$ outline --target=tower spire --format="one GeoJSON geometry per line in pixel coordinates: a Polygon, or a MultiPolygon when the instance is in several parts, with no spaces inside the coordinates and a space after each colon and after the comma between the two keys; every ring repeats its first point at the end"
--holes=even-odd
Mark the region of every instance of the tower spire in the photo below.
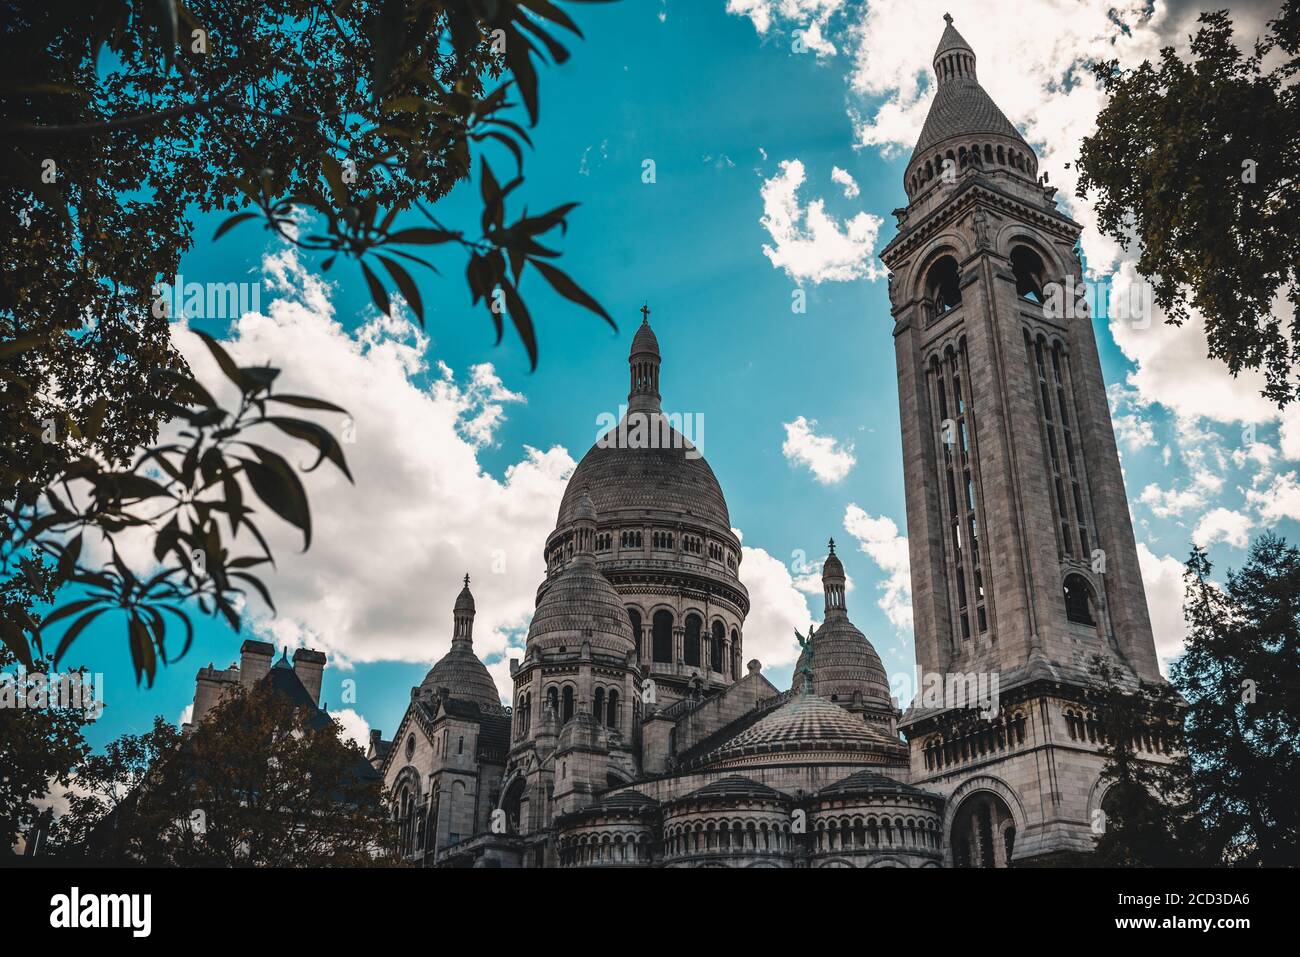
{"type": "Polygon", "coordinates": [[[642,323],[633,338],[629,357],[630,377],[630,389],[628,399],[628,412],[656,413],[661,411],[661,398],[659,390],[659,379],[661,359],[657,339],[649,323],[650,310],[648,304],[641,306],[642,323]]]}
{"type": "Polygon", "coordinates": [[[845,597],[846,575],[840,559],[836,556],[834,541],[832,537],[829,541],[829,554],[823,565],[822,575],[824,594],[824,609],[825,619],[846,616],[845,597]]]}
{"type": "Polygon", "coordinates": [[[475,613],[475,603],[469,588],[469,576],[467,572],[464,578],[464,586],[456,599],[453,611],[454,626],[453,635],[453,644],[462,643],[472,646],[472,632],[475,613]]]}

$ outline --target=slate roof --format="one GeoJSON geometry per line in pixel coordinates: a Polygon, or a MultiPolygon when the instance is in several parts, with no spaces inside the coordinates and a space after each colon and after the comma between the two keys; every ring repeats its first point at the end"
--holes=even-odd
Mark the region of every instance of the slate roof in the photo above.
{"type": "Polygon", "coordinates": [[[938,796],[915,787],[888,777],[873,770],[861,770],[850,775],[821,789],[818,794],[823,797],[837,797],[883,793],[896,793],[942,800],[938,796]]]}
{"type": "Polygon", "coordinates": [[[673,803],[679,803],[746,798],[789,802],[790,797],[771,787],[740,775],[732,775],[712,782],[677,799],[673,803]]]}

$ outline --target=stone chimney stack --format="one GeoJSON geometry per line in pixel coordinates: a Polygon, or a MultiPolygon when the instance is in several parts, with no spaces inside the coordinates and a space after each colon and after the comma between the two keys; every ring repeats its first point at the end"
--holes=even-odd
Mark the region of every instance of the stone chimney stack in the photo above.
{"type": "Polygon", "coordinates": [[[266,642],[249,639],[243,642],[240,649],[240,683],[246,689],[251,688],[269,672],[274,658],[274,647],[266,642]]]}
{"type": "Polygon", "coordinates": [[[320,703],[323,672],[326,661],[326,654],[311,649],[299,648],[293,654],[293,670],[311,696],[314,703],[319,707],[320,703]]]}

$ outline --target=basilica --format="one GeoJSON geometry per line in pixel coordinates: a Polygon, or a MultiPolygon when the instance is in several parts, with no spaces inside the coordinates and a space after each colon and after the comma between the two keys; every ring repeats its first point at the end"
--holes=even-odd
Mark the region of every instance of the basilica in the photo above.
{"type": "MultiPolygon", "coordinates": [[[[1032,149],[978,83],[975,52],[947,19],[934,59],[937,92],[903,180],[909,204],[895,211],[899,232],[884,250],[897,364],[917,663],[922,674],[992,677],[995,701],[894,701],[878,652],[849,615],[844,564],[831,541],[822,565],[823,617],[804,643],[790,690],[777,689],[743,647],[749,605],[739,544],[721,485],[707,462],[661,411],[661,371],[672,371],[646,315],[630,343],[627,411],[576,466],[542,551],[546,563],[522,659],[510,661],[511,687],[499,689],[474,650],[475,603],[468,576],[452,610],[451,647],[416,689],[391,739],[373,731],[368,757],[384,781],[410,862],[437,867],[991,867],[1069,863],[1089,853],[1104,817],[1103,747],[1089,709],[1090,661],[1100,655],[1128,680],[1161,680],[1092,324],[1044,309],[1048,284],[1082,280],[1077,225],[1058,208],[1032,149]]],[[[1145,745],[1145,760],[1169,760],[1160,740],[1145,745]]]]}

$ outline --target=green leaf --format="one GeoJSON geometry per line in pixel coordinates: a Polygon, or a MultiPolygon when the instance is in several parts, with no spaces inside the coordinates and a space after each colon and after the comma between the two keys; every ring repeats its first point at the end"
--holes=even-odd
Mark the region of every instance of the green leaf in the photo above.
{"type": "Polygon", "coordinates": [[[278,394],[273,394],[266,397],[268,401],[276,401],[297,407],[347,414],[346,409],[323,400],[305,396],[278,394]]]}

